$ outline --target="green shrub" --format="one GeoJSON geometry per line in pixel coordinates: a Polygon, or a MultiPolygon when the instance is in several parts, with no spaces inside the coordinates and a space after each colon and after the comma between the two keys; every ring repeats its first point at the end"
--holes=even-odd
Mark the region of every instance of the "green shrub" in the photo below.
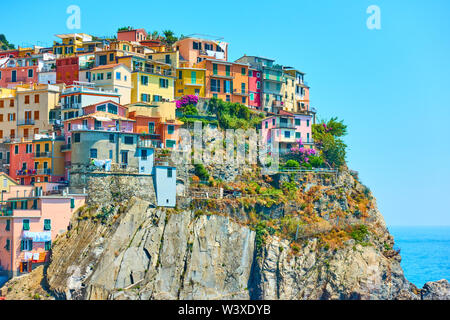
{"type": "Polygon", "coordinates": [[[288,160],[285,165],[288,168],[299,168],[300,166],[301,165],[297,162],[299,161],[293,160],[288,160]]]}

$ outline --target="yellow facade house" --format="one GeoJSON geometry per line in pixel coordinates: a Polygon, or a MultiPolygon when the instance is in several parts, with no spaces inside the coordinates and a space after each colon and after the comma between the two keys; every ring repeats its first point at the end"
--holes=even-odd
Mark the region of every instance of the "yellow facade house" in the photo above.
{"type": "Polygon", "coordinates": [[[110,90],[120,94],[120,102],[122,105],[131,103],[131,97],[132,81],[131,72],[129,68],[123,64],[110,64],[112,65],[107,65],[96,67],[90,70],[91,74],[91,81],[97,85],[95,86],[102,88],[106,90],[110,90]]]}
{"type": "Polygon", "coordinates": [[[65,171],[65,155],[61,151],[61,147],[64,143],[64,139],[56,138],[48,137],[50,138],[42,138],[33,140],[33,150],[35,150],[34,159],[34,169],[36,169],[36,182],[49,182],[51,178],[50,175],[55,176],[60,178],[64,177],[65,171]]]}
{"type": "Polygon", "coordinates": [[[174,100],[175,80],[175,71],[170,65],[156,61],[135,56],[129,56],[127,57],[119,58],[118,62],[127,66],[131,71],[132,86],[131,93],[131,103],[140,102],[165,102],[174,100]]]}
{"type": "Polygon", "coordinates": [[[284,81],[282,85],[282,93],[283,109],[289,111],[296,111],[294,110],[295,104],[295,78],[292,74],[285,72],[283,74],[283,79],[284,81]]]}
{"type": "Polygon", "coordinates": [[[92,42],[92,36],[82,33],[73,33],[69,34],[60,34],[54,35],[61,40],[59,42],[54,40],[53,49],[53,53],[58,57],[56,58],[75,55],[79,49],[84,50],[83,44],[86,42],[92,42]]]}
{"type": "Polygon", "coordinates": [[[9,192],[10,186],[14,186],[19,184],[12,178],[4,172],[0,172],[0,191],[1,193],[5,192],[7,193],[9,192]]]}
{"type": "Polygon", "coordinates": [[[177,99],[183,96],[188,95],[196,95],[200,97],[205,97],[205,82],[206,69],[184,67],[186,68],[178,68],[175,88],[175,96],[177,99]]]}

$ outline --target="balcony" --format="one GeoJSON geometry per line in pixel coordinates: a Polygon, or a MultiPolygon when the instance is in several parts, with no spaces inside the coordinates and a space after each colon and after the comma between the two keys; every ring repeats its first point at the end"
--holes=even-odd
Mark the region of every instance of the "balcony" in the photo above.
{"type": "Polygon", "coordinates": [[[64,144],[66,145],[62,145],[60,151],[62,152],[66,152],[71,150],[71,144],[64,144]]]}
{"type": "Polygon", "coordinates": [[[66,110],[71,109],[80,109],[81,107],[81,103],[75,102],[77,103],[72,103],[64,104],[62,105],[62,109],[66,110]]]}
{"type": "Polygon", "coordinates": [[[36,174],[36,170],[34,169],[23,169],[21,170],[16,170],[16,175],[19,176],[29,176],[34,175],[36,174]]]}
{"type": "Polygon", "coordinates": [[[275,127],[273,128],[289,129],[295,129],[295,127],[293,123],[277,123],[275,127]]]}
{"type": "Polygon", "coordinates": [[[199,50],[200,56],[205,56],[215,58],[213,59],[224,60],[225,58],[225,53],[220,51],[210,50],[199,50]]]}
{"type": "Polygon", "coordinates": [[[13,209],[11,208],[6,207],[2,207],[1,209],[0,207],[0,216],[12,216],[13,214],[13,209]]]}
{"type": "Polygon", "coordinates": [[[146,139],[138,139],[137,147],[140,148],[153,148],[158,147],[158,146],[160,143],[160,135],[158,134],[147,134],[149,135],[144,135],[148,138],[146,139]]]}
{"type": "Polygon", "coordinates": [[[159,70],[155,70],[155,68],[153,68],[134,66],[133,71],[136,72],[142,72],[149,73],[157,75],[167,76],[170,77],[174,77],[175,73],[171,70],[163,69],[159,70]]]}
{"type": "Polygon", "coordinates": [[[46,169],[37,169],[36,171],[36,175],[50,175],[52,174],[52,170],[48,168],[44,168],[46,169]]]}
{"type": "Polygon", "coordinates": [[[11,78],[6,78],[6,82],[9,83],[21,83],[30,81],[31,83],[33,80],[33,78],[23,77],[16,77],[15,79],[11,78]]]}
{"type": "Polygon", "coordinates": [[[117,132],[132,133],[133,131],[133,125],[130,123],[129,125],[125,125],[123,124],[120,126],[114,126],[110,127],[104,126],[91,126],[79,124],[73,124],[71,127],[71,131],[98,131],[117,132]]]}
{"type": "Polygon", "coordinates": [[[235,79],[233,78],[235,77],[230,74],[220,75],[222,74],[213,74],[210,76],[214,78],[229,79],[235,79]]]}
{"type": "Polygon", "coordinates": [[[23,126],[34,125],[35,123],[36,122],[32,119],[25,119],[23,120],[18,120],[17,123],[18,126],[23,126]]]}
{"type": "Polygon", "coordinates": [[[36,158],[48,158],[52,157],[52,153],[50,152],[36,152],[35,155],[36,158]]]}
{"type": "Polygon", "coordinates": [[[249,96],[249,92],[246,90],[241,90],[233,89],[233,93],[234,95],[245,96],[249,96]]]}

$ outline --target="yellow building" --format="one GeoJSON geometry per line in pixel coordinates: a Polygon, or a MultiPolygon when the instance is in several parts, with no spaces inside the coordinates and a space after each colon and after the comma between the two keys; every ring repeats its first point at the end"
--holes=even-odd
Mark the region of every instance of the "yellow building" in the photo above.
{"type": "Polygon", "coordinates": [[[4,172],[0,172],[0,177],[1,181],[0,190],[2,193],[4,192],[8,193],[11,186],[19,185],[18,184],[15,180],[5,173],[4,172]]]}
{"type": "Polygon", "coordinates": [[[84,51],[84,46],[83,46],[85,42],[92,42],[92,36],[82,33],[73,33],[71,34],[60,34],[54,35],[58,38],[62,40],[60,42],[54,41],[53,48],[53,52],[58,58],[61,57],[70,56],[74,55],[80,50],[84,51]]]}
{"type": "Polygon", "coordinates": [[[179,52],[177,51],[173,51],[169,52],[156,52],[149,54],[145,55],[148,59],[169,65],[173,68],[178,68],[180,65],[180,59],[179,52]]]}
{"type": "Polygon", "coordinates": [[[36,182],[58,182],[64,177],[65,171],[65,155],[61,151],[61,147],[64,143],[64,138],[42,138],[40,139],[33,140],[33,149],[35,150],[34,159],[34,168],[36,171],[36,182]]]}
{"type": "Polygon", "coordinates": [[[289,111],[296,111],[294,110],[295,104],[295,78],[292,74],[285,72],[283,74],[283,79],[284,81],[282,85],[282,95],[283,109],[289,111]]]}
{"type": "Polygon", "coordinates": [[[200,97],[205,97],[205,79],[206,69],[196,68],[189,68],[177,68],[177,76],[175,88],[175,96],[177,99],[185,95],[197,95],[200,97]]]}
{"type": "Polygon", "coordinates": [[[52,126],[50,116],[50,111],[56,109],[59,103],[59,96],[60,90],[59,86],[44,84],[27,85],[17,86],[13,94],[11,90],[9,97],[4,93],[0,99],[0,137],[3,141],[18,138],[31,138],[33,135],[51,130],[52,126]]]}
{"type": "Polygon", "coordinates": [[[134,56],[126,56],[128,57],[118,58],[118,63],[121,63],[128,67],[131,71],[132,86],[131,93],[131,103],[138,102],[157,102],[174,101],[175,80],[175,71],[170,65],[156,61],[134,56]]]}
{"type": "Polygon", "coordinates": [[[110,90],[120,94],[120,102],[122,105],[131,103],[132,78],[130,69],[126,66],[122,64],[112,64],[97,67],[90,70],[91,74],[91,82],[95,83],[96,87],[102,88],[106,90],[110,90]]]}

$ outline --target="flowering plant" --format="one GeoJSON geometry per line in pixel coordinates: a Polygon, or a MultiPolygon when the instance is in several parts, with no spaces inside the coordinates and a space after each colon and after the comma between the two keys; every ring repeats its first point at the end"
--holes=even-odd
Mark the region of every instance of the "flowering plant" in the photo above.
{"type": "Polygon", "coordinates": [[[290,154],[294,155],[299,159],[301,163],[303,162],[308,163],[310,159],[311,156],[316,156],[318,152],[314,149],[308,149],[303,146],[302,142],[300,138],[298,141],[297,139],[298,146],[290,148],[290,154]]]}
{"type": "Polygon", "coordinates": [[[196,105],[198,102],[198,96],[194,95],[188,95],[184,96],[179,100],[176,101],[176,108],[179,109],[183,108],[188,105],[196,105]]]}

